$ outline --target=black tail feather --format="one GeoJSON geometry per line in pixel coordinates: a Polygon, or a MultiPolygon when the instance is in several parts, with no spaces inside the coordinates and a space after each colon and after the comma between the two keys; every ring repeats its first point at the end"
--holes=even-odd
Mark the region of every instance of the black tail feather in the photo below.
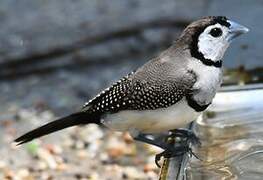
{"type": "Polygon", "coordinates": [[[46,124],[27,133],[21,136],[14,140],[14,141],[18,143],[17,145],[19,145],[30,141],[34,139],[63,129],[66,128],[77,125],[84,124],[93,123],[97,123],[98,125],[99,119],[99,118],[89,113],[81,112],[77,113],[75,113],[70,115],[56,120],[46,124]]]}

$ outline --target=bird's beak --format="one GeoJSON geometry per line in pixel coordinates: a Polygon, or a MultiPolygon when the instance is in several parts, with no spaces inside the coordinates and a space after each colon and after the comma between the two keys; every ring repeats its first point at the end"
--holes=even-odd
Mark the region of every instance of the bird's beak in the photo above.
{"type": "Polygon", "coordinates": [[[249,32],[249,29],[246,27],[235,22],[228,20],[228,23],[230,23],[229,32],[229,34],[228,41],[232,41],[235,38],[239,36],[248,32],[249,32]]]}

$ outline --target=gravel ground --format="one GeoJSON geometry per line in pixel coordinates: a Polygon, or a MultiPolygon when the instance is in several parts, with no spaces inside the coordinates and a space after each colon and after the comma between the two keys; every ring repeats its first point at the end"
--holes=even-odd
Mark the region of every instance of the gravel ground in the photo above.
{"type": "Polygon", "coordinates": [[[41,179],[91,179],[108,180],[112,179],[116,180],[121,179],[158,179],[158,169],[154,162],[154,156],[161,150],[151,146],[134,142],[128,133],[117,133],[100,127],[96,125],[88,125],[84,127],[75,127],[64,130],[20,146],[17,146],[12,142],[14,138],[31,129],[54,119],[54,115],[51,110],[38,108],[32,109],[20,109],[13,107],[3,114],[0,114],[1,119],[0,124],[0,142],[2,146],[0,149],[0,179],[28,180],[41,179]]]}

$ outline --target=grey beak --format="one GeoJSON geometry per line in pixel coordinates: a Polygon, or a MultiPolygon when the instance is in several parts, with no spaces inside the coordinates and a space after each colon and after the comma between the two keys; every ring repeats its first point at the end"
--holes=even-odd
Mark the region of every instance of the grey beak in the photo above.
{"type": "Polygon", "coordinates": [[[248,32],[249,32],[249,29],[246,27],[235,22],[228,20],[229,24],[230,22],[229,32],[230,34],[228,40],[230,41],[239,36],[248,32]]]}

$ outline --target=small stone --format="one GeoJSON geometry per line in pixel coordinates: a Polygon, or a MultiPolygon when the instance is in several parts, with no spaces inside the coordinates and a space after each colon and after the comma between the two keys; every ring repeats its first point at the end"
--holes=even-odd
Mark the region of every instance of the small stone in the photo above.
{"type": "Polygon", "coordinates": [[[121,133],[119,137],[117,137],[115,136],[119,134],[114,134],[114,136],[110,137],[107,142],[107,146],[106,149],[108,153],[109,156],[113,158],[117,158],[124,155],[134,156],[137,152],[137,149],[135,144],[128,144],[123,141],[121,141],[121,133]]]}
{"type": "Polygon", "coordinates": [[[14,179],[15,173],[14,172],[10,170],[7,170],[3,173],[5,174],[5,178],[8,180],[10,179],[10,180],[14,179]]]}
{"type": "Polygon", "coordinates": [[[108,148],[107,151],[108,155],[112,158],[117,158],[121,156],[123,156],[124,153],[124,149],[121,147],[110,147],[112,148],[108,148]]]}
{"type": "Polygon", "coordinates": [[[58,145],[53,144],[49,144],[44,147],[52,154],[61,154],[63,152],[62,148],[58,145]]]}
{"type": "Polygon", "coordinates": [[[124,149],[124,154],[130,156],[135,156],[137,153],[137,148],[135,144],[129,144],[125,146],[124,149]]]}
{"type": "Polygon", "coordinates": [[[46,163],[43,161],[38,161],[36,167],[36,169],[42,171],[42,170],[46,170],[48,168],[47,163],[46,163]]]}
{"type": "Polygon", "coordinates": [[[74,145],[74,141],[69,137],[65,137],[62,143],[63,147],[68,147],[66,148],[71,147],[74,145]]]}
{"type": "Polygon", "coordinates": [[[82,140],[89,143],[94,143],[92,142],[99,140],[97,139],[101,139],[104,135],[104,132],[102,130],[98,125],[94,124],[90,124],[85,127],[86,128],[81,128],[79,132],[79,133],[81,140],[82,140]]]}
{"type": "Polygon", "coordinates": [[[84,149],[85,147],[85,143],[83,141],[79,140],[77,140],[75,144],[75,148],[78,149],[84,149]]]}
{"type": "Polygon", "coordinates": [[[58,164],[60,163],[64,163],[65,159],[63,157],[59,156],[53,156],[55,160],[58,164]]]}
{"type": "Polygon", "coordinates": [[[0,121],[1,126],[8,127],[12,125],[14,121],[15,120],[9,119],[5,119],[0,121]]]}
{"type": "Polygon", "coordinates": [[[53,179],[52,175],[48,174],[50,173],[44,172],[42,173],[41,174],[41,175],[39,179],[49,180],[53,180],[53,179]]]}
{"type": "Polygon", "coordinates": [[[78,158],[83,159],[87,158],[88,156],[88,154],[86,150],[78,150],[76,154],[78,158]]]}
{"type": "Polygon", "coordinates": [[[101,162],[108,162],[109,161],[109,157],[107,153],[102,152],[99,154],[99,158],[101,162]]]}
{"type": "Polygon", "coordinates": [[[124,132],[126,133],[123,133],[122,137],[124,141],[128,144],[135,142],[134,141],[130,134],[128,132],[124,132]]]}
{"type": "Polygon", "coordinates": [[[152,163],[147,163],[149,164],[145,164],[143,168],[144,172],[147,173],[151,171],[153,171],[157,169],[157,166],[156,165],[152,163]]]}
{"type": "Polygon", "coordinates": [[[57,165],[57,164],[54,158],[47,150],[43,149],[39,149],[37,154],[39,158],[45,162],[46,164],[47,162],[48,167],[51,169],[55,169],[57,165]]]}
{"type": "Polygon", "coordinates": [[[100,152],[102,143],[104,143],[100,140],[98,140],[90,144],[89,145],[87,149],[87,151],[90,157],[95,157],[98,152],[100,152]]]}
{"type": "Polygon", "coordinates": [[[60,171],[64,171],[68,169],[68,165],[64,163],[59,163],[56,168],[56,169],[60,171]]]}
{"type": "Polygon", "coordinates": [[[157,179],[158,179],[158,176],[159,172],[158,174],[159,168],[157,172],[151,171],[147,172],[147,179],[152,179],[150,180],[157,179]]]}
{"type": "Polygon", "coordinates": [[[8,127],[6,128],[6,132],[9,136],[10,134],[10,138],[12,135],[12,137],[16,135],[17,131],[18,130],[12,127],[8,127]]]}
{"type": "Polygon", "coordinates": [[[0,170],[4,169],[5,167],[6,169],[6,165],[7,166],[5,161],[0,161],[0,170]]]}
{"type": "Polygon", "coordinates": [[[28,170],[26,169],[22,169],[18,170],[18,172],[16,173],[16,177],[17,176],[22,179],[27,179],[27,178],[30,174],[28,170]]]}
{"type": "Polygon", "coordinates": [[[129,167],[125,167],[123,170],[123,173],[127,175],[126,176],[129,178],[127,179],[146,179],[146,175],[145,174],[134,167],[130,166],[127,166],[129,167]]]}

